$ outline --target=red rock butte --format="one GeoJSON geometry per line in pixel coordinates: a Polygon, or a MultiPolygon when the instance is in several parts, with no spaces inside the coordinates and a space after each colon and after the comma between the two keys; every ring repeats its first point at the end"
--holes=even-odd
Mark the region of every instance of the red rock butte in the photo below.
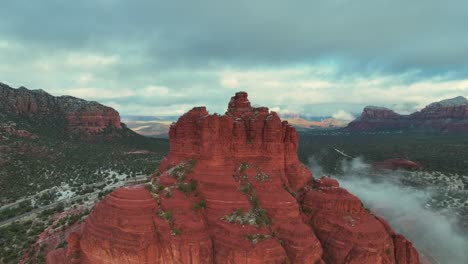
{"type": "Polygon", "coordinates": [[[149,184],[121,188],[106,196],[95,208],[83,224],[80,232],[70,237],[69,248],[52,251],[47,258],[47,263],[338,263],[387,263],[412,264],[419,263],[418,253],[409,241],[394,232],[386,221],[368,212],[357,197],[340,187],[336,180],[329,178],[314,179],[311,172],[300,162],[297,155],[298,137],[295,129],[279,118],[277,114],[265,107],[252,108],[245,92],[238,92],[230,101],[226,115],[209,115],[205,107],[196,107],[180,117],[170,130],[170,151],[149,184]]]}
{"type": "Polygon", "coordinates": [[[0,82],[0,112],[6,113],[13,116],[28,117],[38,122],[45,123],[53,123],[59,126],[63,123],[63,129],[71,134],[95,135],[110,130],[123,130],[119,113],[115,109],[100,104],[96,102],[88,101],[69,96],[53,96],[42,90],[30,90],[24,87],[16,89],[0,82]]]}
{"type": "Polygon", "coordinates": [[[110,127],[121,129],[122,127],[119,113],[115,110],[111,108],[100,105],[84,106],[78,111],[67,113],[65,117],[67,121],[66,130],[69,131],[80,131],[85,132],[91,134],[95,133],[99,133],[110,127]]]}
{"type": "Polygon", "coordinates": [[[430,104],[419,111],[406,115],[401,115],[396,113],[388,108],[371,106],[365,107],[360,117],[348,124],[347,128],[351,131],[373,131],[398,130],[421,131],[441,132],[452,133],[466,133],[468,130],[468,100],[461,96],[444,100],[430,104]]]}

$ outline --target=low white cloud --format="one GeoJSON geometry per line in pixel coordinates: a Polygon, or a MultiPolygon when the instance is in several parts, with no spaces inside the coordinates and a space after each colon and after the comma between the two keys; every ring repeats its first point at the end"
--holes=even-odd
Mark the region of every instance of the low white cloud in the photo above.
{"type": "Polygon", "coordinates": [[[225,75],[223,76],[222,77],[221,82],[220,82],[223,87],[232,88],[237,88],[239,86],[239,82],[237,78],[234,76],[225,75]]]}
{"type": "MultiPolygon", "coordinates": [[[[421,254],[430,259],[432,263],[465,263],[468,258],[468,237],[466,233],[460,231],[460,220],[455,208],[451,206],[441,210],[436,209],[430,204],[442,198],[440,194],[448,192],[451,188],[450,179],[454,175],[440,175],[441,179],[444,179],[445,183],[441,183],[435,188],[421,184],[414,184],[414,179],[425,180],[435,175],[431,172],[381,171],[377,173],[372,169],[372,165],[365,163],[362,158],[342,160],[342,175],[331,175],[339,180],[340,185],[361,199],[363,203],[372,213],[384,217],[395,231],[402,234],[408,239],[412,241],[421,254]],[[411,186],[404,184],[408,179],[412,182],[411,186]],[[427,176],[425,177],[417,176],[420,174],[427,176]]],[[[309,157],[309,165],[318,179],[322,174],[323,170],[314,157],[309,157]]]]}
{"type": "Polygon", "coordinates": [[[170,90],[168,87],[162,86],[152,85],[144,88],[143,94],[145,94],[148,96],[161,96],[170,94],[170,90]]]}
{"type": "Polygon", "coordinates": [[[0,40],[0,49],[5,49],[5,50],[9,48],[10,46],[9,42],[8,41],[0,40]]]}
{"type": "Polygon", "coordinates": [[[83,84],[87,84],[95,80],[94,76],[92,75],[94,74],[89,73],[85,73],[80,75],[79,75],[78,79],[79,83],[83,84]]]}
{"type": "Polygon", "coordinates": [[[343,110],[339,110],[339,111],[333,114],[332,117],[335,119],[347,121],[351,121],[355,119],[355,117],[350,113],[343,110]]]}
{"type": "Polygon", "coordinates": [[[309,116],[326,116],[331,115],[344,120],[353,120],[352,113],[359,114],[365,105],[379,105],[394,108],[399,112],[406,113],[424,106],[432,102],[461,95],[468,96],[468,78],[454,79],[444,79],[442,74],[420,78],[418,70],[395,74],[385,73],[366,75],[357,73],[340,75],[340,63],[324,63],[280,65],[268,67],[221,65],[215,68],[188,69],[183,67],[178,69],[148,71],[147,60],[130,48],[125,49],[115,48],[113,53],[81,50],[68,52],[61,50],[45,53],[37,52],[30,56],[24,57],[32,48],[26,43],[21,43],[8,40],[0,42],[0,61],[5,61],[0,66],[0,80],[15,87],[24,86],[33,89],[43,89],[54,95],[71,95],[91,100],[97,100],[107,103],[111,99],[121,99],[119,111],[123,114],[139,112],[139,114],[156,115],[166,112],[161,108],[184,103],[191,103],[198,105],[205,105],[213,112],[224,113],[230,97],[237,91],[247,91],[252,104],[265,106],[276,109],[281,113],[297,113],[309,116]],[[134,103],[154,104],[158,112],[145,112],[144,108],[131,105],[132,99],[134,103]]]}
{"type": "Polygon", "coordinates": [[[121,90],[117,93],[111,90],[94,88],[95,87],[82,87],[78,88],[73,88],[67,89],[68,95],[74,96],[80,98],[91,100],[93,100],[99,98],[103,99],[104,98],[117,98],[136,95],[133,91],[127,90],[121,90]]]}
{"type": "MultiPolygon", "coordinates": [[[[397,105],[411,105],[413,109],[417,109],[433,102],[461,95],[468,96],[468,79],[444,80],[438,76],[430,77],[409,83],[407,82],[419,72],[409,72],[401,74],[363,76],[357,75],[346,76],[339,78],[332,74],[324,75],[319,66],[302,66],[300,67],[269,69],[240,69],[221,72],[220,77],[226,84],[228,80],[235,80],[235,85],[224,85],[229,88],[239,88],[248,92],[251,98],[258,104],[279,106],[300,111],[306,111],[310,106],[327,104],[335,105],[336,109],[304,114],[315,115],[332,115],[336,118],[349,121],[355,118],[349,109],[337,109],[341,105],[353,105],[352,112],[360,112],[365,105],[379,105],[390,107],[397,105]]],[[[314,107],[315,111],[321,107],[314,107]]]]}
{"type": "Polygon", "coordinates": [[[193,108],[193,105],[185,104],[176,104],[169,106],[144,106],[136,104],[126,104],[124,105],[120,103],[114,102],[110,100],[105,104],[118,110],[124,108],[129,110],[124,114],[129,115],[152,115],[153,113],[157,116],[178,116],[182,115],[188,111],[193,108]]]}
{"type": "Polygon", "coordinates": [[[81,67],[86,68],[90,68],[106,66],[115,65],[119,60],[118,56],[112,55],[110,56],[97,54],[75,53],[71,53],[66,56],[65,60],[65,64],[71,66],[81,67]]]}
{"type": "Polygon", "coordinates": [[[270,109],[270,110],[278,113],[281,112],[281,108],[279,107],[273,107],[271,108],[270,109]]]}
{"type": "MultiPolygon", "coordinates": [[[[185,3],[187,12],[180,10],[170,1],[143,1],[137,5],[123,1],[74,1],[72,8],[64,8],[55,1],[35,2],[12,1],[0,9],[1,17],[8,22],[0,25],[0,81],[16,87],[23,85],[30,88],[41,88],[55,95],[82,94],[89,98],[104,94],[105,98],[130,96],[150,102],[161,103],[157,99],[164,95],[164,106],[181,103],[182,98],[188,98],[190,103],[201,103],[218,112],[224,112],[229,98],[236,90],[248,91],[253,104],[282,108],[312,116],[328,116],[339,110],[353,113],[358,112],[367,104],[387,106],[409,104],[417,108],[434,101],[461,95],[468,95],[467,38],[466,29],[466,1],[458,0],[448,5],[441,1],[431,1],[422,8],[420,3],[411,1],[386,1],[385,8],[371,0],[361,1],[302,1],[296,5],[271,1],[250,1],[248,5],[239,1],[213,5],[210,1],[202,3],[185,3]],[[92,87],[101,91],[76,91],[77,87],[92,87]],[[329,19],[329,12],[339,15],[340,19],[329,19]],[[146,90],[150,85],[158,88],[146,90]],[[400,13],[403,5],[406,12],[400,13]]],[[[119,110],[124,113],[135,110],[127,104],[122,104],[119,110]]]]}

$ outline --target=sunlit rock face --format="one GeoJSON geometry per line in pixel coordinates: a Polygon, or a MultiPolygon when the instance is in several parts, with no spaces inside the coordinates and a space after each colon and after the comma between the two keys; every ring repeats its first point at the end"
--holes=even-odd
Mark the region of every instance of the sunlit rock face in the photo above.
{"type": "Polygon", "coordinates": [[[74,242],[73,257],[62,252],[52,252],[49,263],[70,263],[71,259],[85,263],[316,263],[398,263],[418,263],[417,253],[409,242],[394,233],[387,224],[366,211],[358,198],[339,187],[338,182],[328,178],[314,180],[310,171],[299,162],[297,155],[298,139],[295,129],[280,120],[277,114],[264,107],[252,108],[245,92],[240,92],[231,98],[226,115],[209,115],[205,107],[197,107],[184,114],[170,129],[170,152],[153,177],[150,184],[123,188],[116,190],[99,203],[83,225],[78,244],[74,242]],[[65,256],[63,262],[57,262],[60,256],[65,256]]]}

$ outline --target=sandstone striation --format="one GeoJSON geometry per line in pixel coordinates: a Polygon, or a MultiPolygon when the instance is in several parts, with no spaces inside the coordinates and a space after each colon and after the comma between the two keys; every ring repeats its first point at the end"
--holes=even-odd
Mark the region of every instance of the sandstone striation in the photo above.
{"type": "Polygon", "coordinates": [[[66,118],[67,122],[66,129],[71,132],[78,131],[83,131],[90,134],[100,133],[109,127],[120,129],[122,128],[120,121],[119,113],[115,110],[106,106],[98,105],[85,105],[74,111],[66,114],[66,118]]]}
{"type": "Polygon", "coordinates": [[[430,104],[421,110],[409,115],[401,115],[396,113],[389,109],[381,107],[366,107],[359,118],[350,123],[346,128],[352,131],[375,131],[398,130],[406,130],[427,131],[455,133],[468,132],[468,100],[461,96],[450,99],[444,100],[430,104]]]}
{"type": "MultiPolygon", "coordinates": [[[[340,187],[337,181],[327,178],[314,180],[311,173],[297,158],[298,139],[296,130],[265,107],[252,108],[245,92],[240,92],[231,98],[226,115],[209,115],[205,107],[196,107],[185,114],[170,128],[170,151],[149,184],[121,188],[108,195],[96,207],[84,223],[81,231],[73,241],[73,249],[67,249],[82,263],[317,263],[398,263],[418,263],[418,255],[409,241],[394,233],[388,225],[364,209],[360,200],[340,187]]],[[[71,263],[69,253],[59,251],[49,253],[48,263],[71,263]]]]}
{"type": "Polygon", "coordinates": [[[338,181],[325,177],[315,181],[315,189],[305,190],[303,198],[303,208],[324,249],[324,256],[327,263],[419,263],[418,255],[411,243],[402,236],[395,233],[385,221],[371,214],[363,207],[362,203],[358,198],[339,186],[338,181]]]}

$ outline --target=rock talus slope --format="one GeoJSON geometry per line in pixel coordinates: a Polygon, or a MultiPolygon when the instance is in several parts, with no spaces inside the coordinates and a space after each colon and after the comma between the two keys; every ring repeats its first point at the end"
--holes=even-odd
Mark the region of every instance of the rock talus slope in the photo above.
{"type": "Polygon", "coordinates": [[[238,92],[231,100],[225,115],[209,115],[205,107],[196,107],[182,116],[170,129],[170,152],[149,184],[118,189],[106,197],[96,207],[84,223],[79,234],[74,235],[67,251],[54,251],[49,254],[48,263],[264,263],[409,263],[414,264],[419,263],[417,252],[405,238],[394,233],[385,221],[367,212],[359,199],[340,187],[336,181],[328,178],[314,180],[311,173],[297,158],[298,139],[295,129],[264,107],[252,108],[245,92],[238,92]]]}

